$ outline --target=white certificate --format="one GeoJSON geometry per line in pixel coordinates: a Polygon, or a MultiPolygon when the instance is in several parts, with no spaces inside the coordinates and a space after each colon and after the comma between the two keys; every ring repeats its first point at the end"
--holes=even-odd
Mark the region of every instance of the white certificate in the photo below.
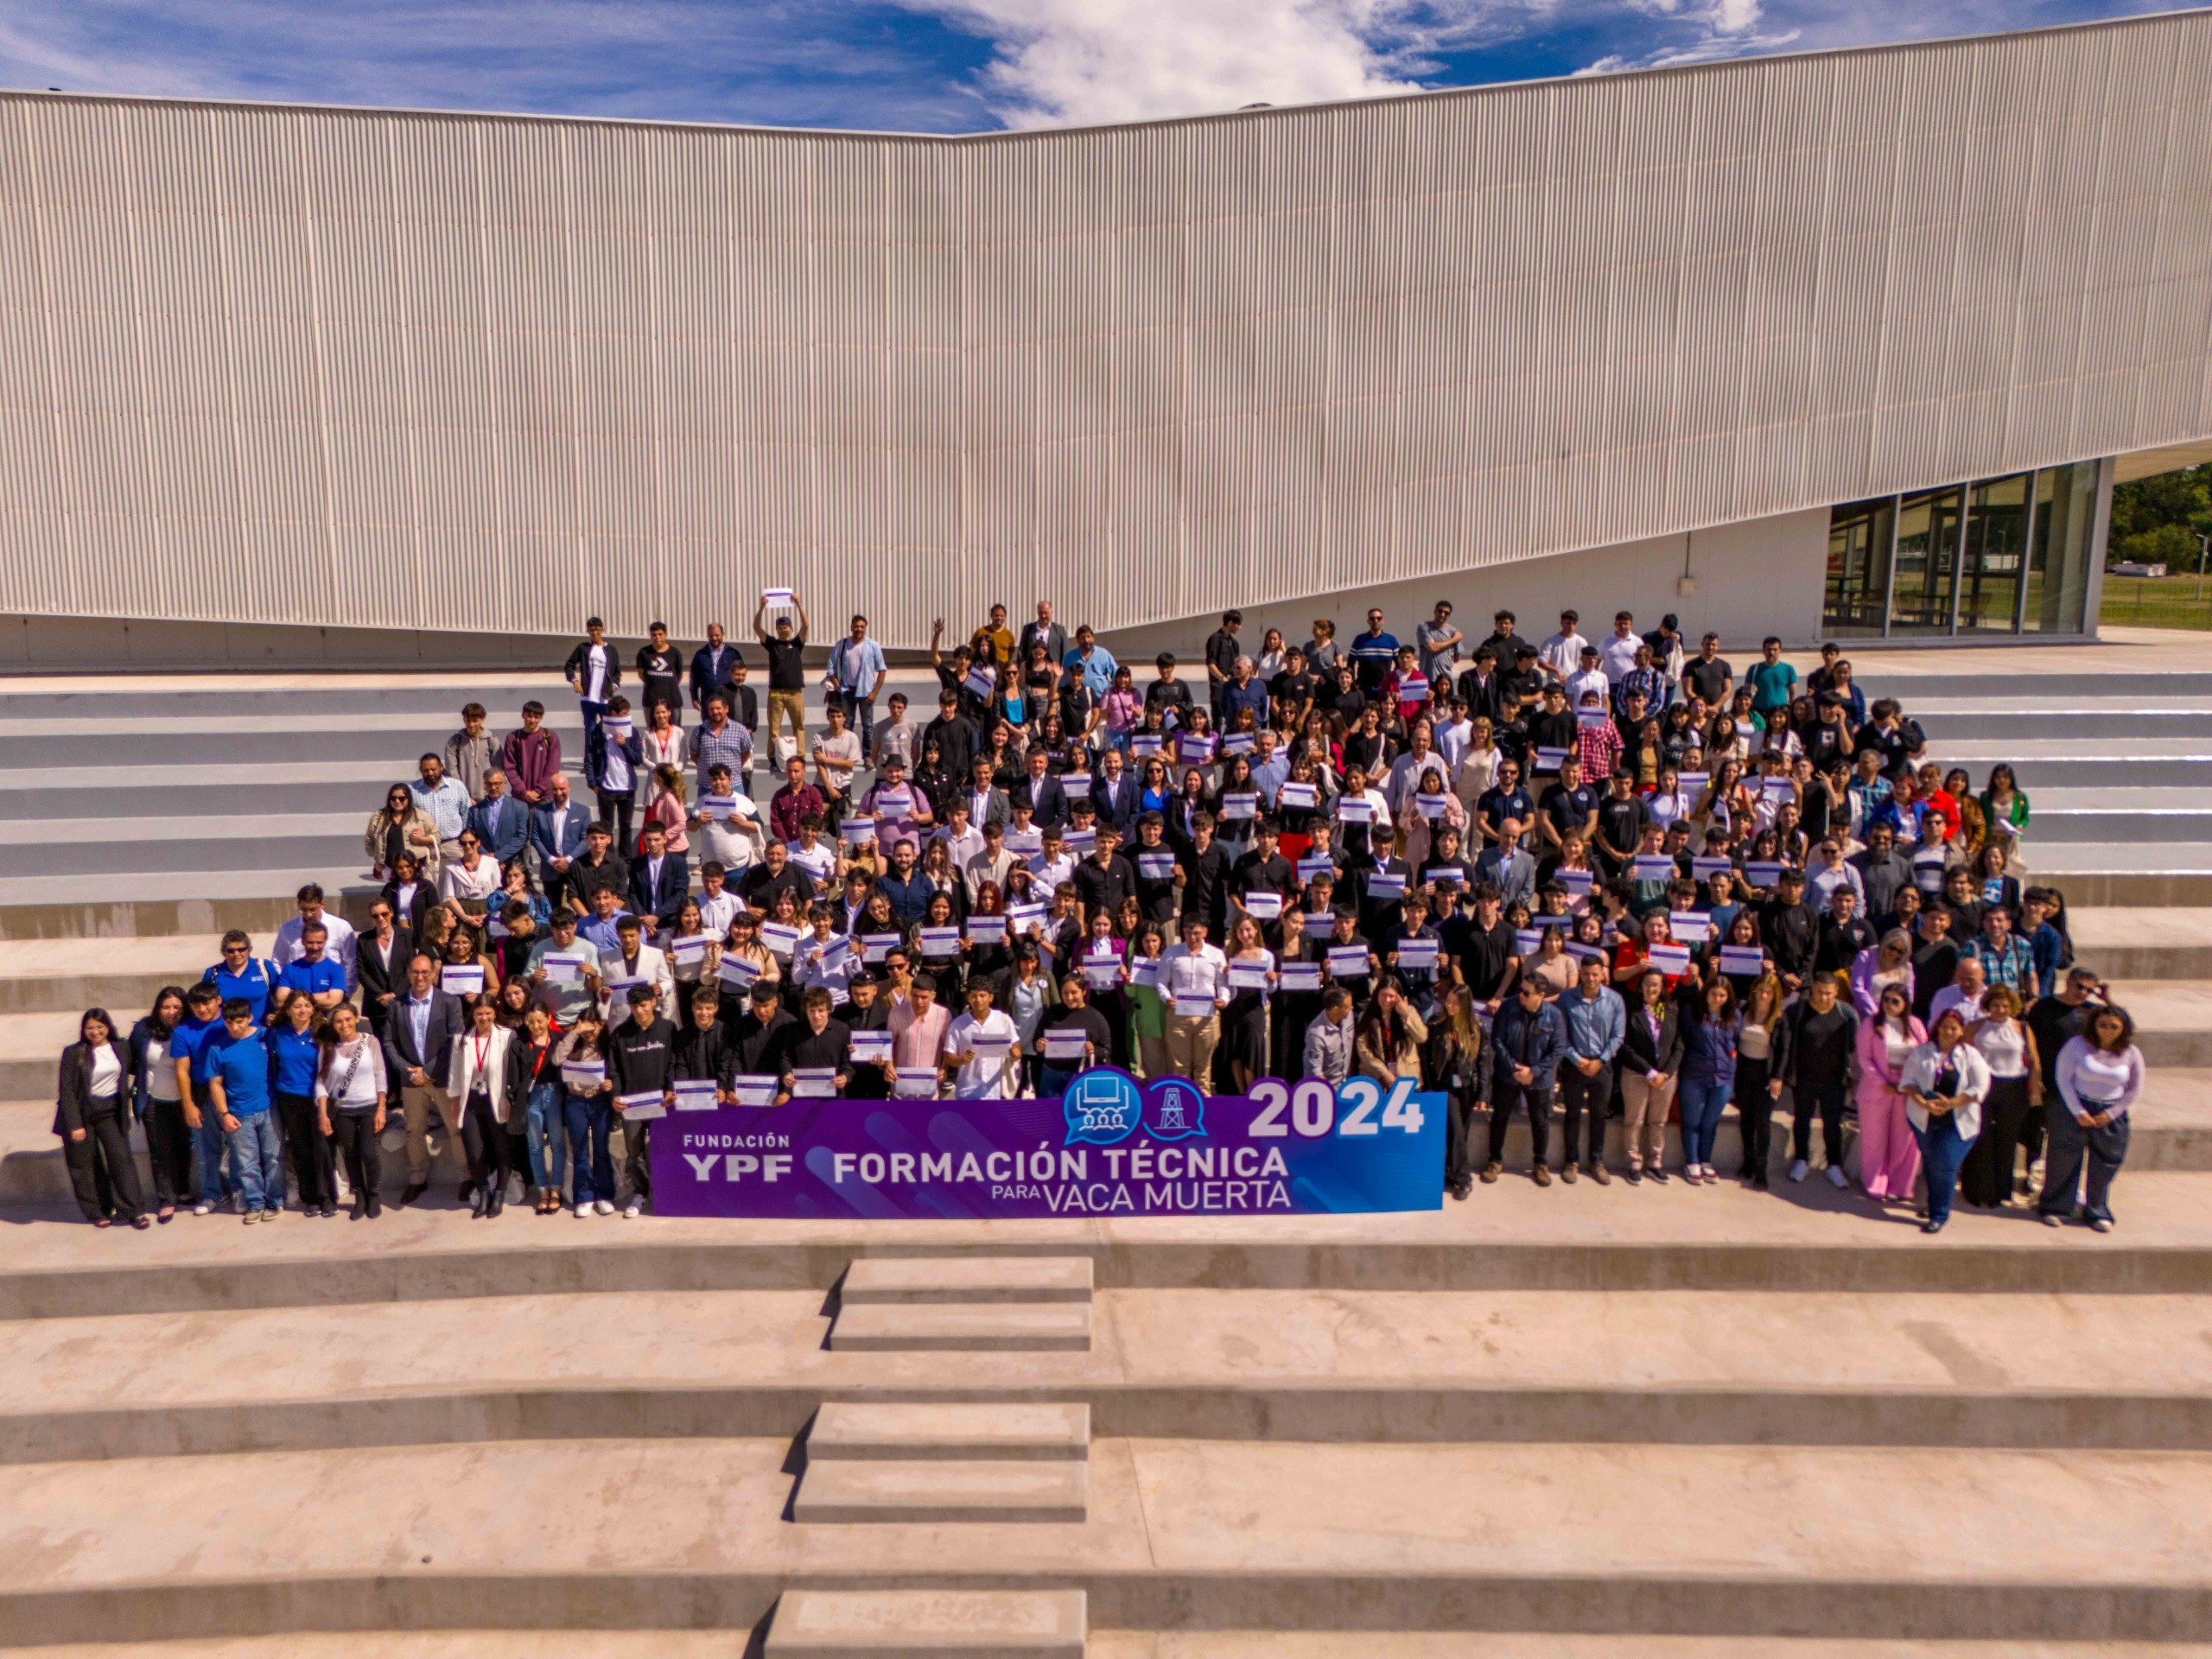
{"type": "Polygon", "coordinates": [[[1406,891],[1406,877],[1403,873],[1386,870],[1374,870],[1368,874],[1366,892],[1370,899],[1402,899],[1406,891]]]}
{"type": "Polygon", "coordinates": [[[764,588],[761,593],[762,604],[771,608],[789,606],[793,599],[795,590],[787,587],[764,588]]]}
{"type": "Polygon", "coordinates": [[[1283,909],[1283,899],[1280,894],[1264,890],[1255,890],[1243,895],[1241,903],[1248,913],[1259,919],[1271,919],[1280,917],[1283,909]]]}
{"type": "Polygon", "coordinates": [[[1679,874],[1679,869],[1674,857],[1661,855],[1639,855],[1630,860],[1633,878],[1639,881],[1670,881],[1679,874]]]}
{"type": "Polygon", "coordinates": [[[1259,798],[1255,791],[1237,791],[1225,794],[1221,798],[1221,817],[1227,820],[1247,820],[1254,818],[1256,814],[1259,798]]]}
{"type": "Polygon", "coordinates": [[[1303,855],[1297,861],[1296,872],[1300,881],[1310,882],[1316,877],[1325,874],[1334,876],[1334,862],[1327,855],[1303,855]]]}
{"type": "Polygon", "coordinates": [[[1697,880],[1707,880],[1716,875],[1733,874],[1732,861],[1726,856],[1697,855],[1692,858],[1692,874],[1697,880]]]}
{"type": "Polygon", "coordinates": [[[758,930],[760,941],[772,955],[789,958],[802,936],[798,926],[771,922],[762,922],[758,930]]]}
{"type": "Polygon", "coordinates": [[[1128,966],[1132,982],[1139,987],[1157,988],[1157,958],[1132,958],[1128,966]]]}
{"type": "Polygon", "coordinates": [[[621,1111],[626,1121],[632,1122],[645,1121],[665,1116],[666,1109],[663,1090],[652,1090],[617,1095],[613,1102],[621,1111]]]}
{"type": "Polygon", "coordinates": [[[841,838],[848,844],[856,846],[873,844],[877,837],[876,827],[873,820],[865,817],[855,816],[846,818],[841,826],[841,838]]]}
{"type": "Polygon", "coordinates": [[[1077,829],[1072,827],[1065,831],[1063,837],[1063,846],[1075,854],[1084,855],[1095,850],[1096,841],[1096,830],[1095,826],[1077,829]]]}
{"type": "Polygon", "coordinates": [[[740,815],[735,797],[705,795],[700,798],[699,805],[701,817],[708,821],[726,822],[734,821],[740,815]]]}
{"type": "Polygon", "coordinates": [[[1580,959],[1604,962],[1607,960],[1607,953],[1603,947],[1570,939],[1565,945],[1565,953],[1580,959]]]}
{"type": "Polygon", "coordinates": [[[1177,861],[1172,854],[1147,852],[1139,854],[1137,861],[1140,873],[1145,879],[1157,880],[1172,879],[1177,868],[1177,861]]]}
{"type": "Polygon", "coordinates": [[[586,1096],[595,1094],[606,1079],[606,1066],[601,1061],[569,1061],[561,1065],[561,1073],[563,1084],[571,1093],[586,1096]]]}
{"type": "Polygon", "coordinates": [[[894,1037],[888,1029],[855,1029],[850,1033],[849,1053],[853,1060],[858,1063],[881,1065],[892,1061],[894,1037]]]}
{"type": "Polygon", "coordinates": [[[995,690],[995,682],[991,668],[979,664],[971,670],[963,682],[964,688],[978,698],[988,701],[995,690]]]}
{"type": "Polygon", "coordinates": [[[1338,978],[1364,977],[1369,970],[1367,949],[1363,944],[1332,944],[1328,949],[1326,964],[1331,974],[1338,978]]]}
{"type": "Polygon", "coordinates": [[[1541,934],[1539,930],[1532,927],[1516,930],[1516,952],[1524,957],[1535,956],[1541,948],[1541,934]]]}
{"type": "Polygon", "coordinates": [[[893,1086],[893,1097],[903,1099],[934,1099],[938,1091],[938,1080],[934,1070],[921,1072],[904,1071],[896,1077],[893,1086]]]}
{"type": "Polygon", "coordinates": [[[1670,975],[1681,975],[1688,972],[1690,965],[1690,950],[1686,945],[1661,944],[1649,946],[1647,960],[1649,965],[1670,975]]]}
{"type": "Polygon", "coordinates": [[[1044,1054],[1048,1059],[1080,1062],[1084,1058],[1090,1039],[1087,1033],[1081,1027],[1064,1026],[1049,1029],[1043,1033],[1044,1054]]]}
{"type": "Polygon", "coordinates": [[[1205,1018],[1216,1011],[1216,1000],[1210,993],[1201,992],[1177,993],[1172,998],[1172,1009],[1176,1015],[1187,1018],[1205,1018]]]}
{"type": "Polygon", "coordinates": [[[671,942],[671,955],[677,964],[702,963],[711,941],[706,934],[677,937],[671,942]]]}
{"type": "Polygon", "coordinates": [[[1774,887],[1785,866],[1777,861],[1756,861],[1748,862],[1744,866],[1745,878],[1753,887],[1764,888],[1774,887]]]}
{"type": "Polygon", "coordinates": [[[1319,991],[1322,985],[1322,968],[1320,963],[1310,962],[1285,962],[1279,968],[1279,989],[1285,991],[1302,990],[1319,991]]]}
{"type": "Polygon", "coordinates": [[[1407,969],[1433,969],[1438,963],[1440,957],[1440,941],[1434,938],[1412,938],[1401,940],[1396,947],[1399,966],[1407,969]]]}
{"type": "Polygon", "coordinates": [[[1033,925],[1041,925],[1046,921],[1048,906],[1039,903],[1025,903],[1007,906],[1005,915],[1011,934],[1017,938],[1025,933],[1033,925]]]}
{"type": "Polygon", "coordinates": [[[1131,753],[1141,759],[1158,754],[1163,746],[1164,739],[1160,734],[1138,733],[1132,734],[1129,741],[1131,753]]]}
{"type": "Polygon", "coordinates": [[[713,1110],[718,1104],[716,1083],[713,1078],[677,1080],[672,1085],[676,1109],[679,1111],[713,1110]]]}
{"type": "Polygon", "coordinates": [[[1264,961],[1257,960],[1230,962],[1226,974],[1229,986],[1236,989],[1264,989],[1268,988],[1269,969],[1264,961]]]}
{"type": "Polygon", "coordinates": [[[718,977],[723,982],[741,989],[748,988],[758,977],[760,970],[753,962],[731,951],[723,955],[719,966],[718,977]]]}
{"type": "Polygon", "coordinates": [[[456,995],[482,993],[485,987],[485,970],[480,963],[448,964],[442,969],[440,984],[443,991],[456,995]]]}
{"type": "Polygon", "coordinates": [[[1369,824],[1374,821],[1374,807],[1372,802],[1361,796],[1340,798],[1338,804],[1337,817],[1340,822],[1347,823],[1369,824]]]}
{"type": "Polygon", "coordinates": [[[1003,1059],[1011,1051],[1014,1040],[1010,1034],[988,1032],[978,1029],[971,1032],[967,1040],[969,1050],[975,1058],[980,1060],[1003,1059]]]}
{"type": "Polygon", "coordinates": [[[940,960],[958,956],[961,941],[961,929],[952,925],[922,926],[918,934],[922,956],[926,958],[940,960]]]}
{"type": "Polygon", "coordinates": [[[1041,852],[1043,845],[1042,832],[1035,829],[1020,830],[1008,828],[1004,836],[1004,844],[1007,850],[1018,855],[1027,857],[1041,852]]]}
{"type": "Polygon", "coordinates": [[[1177,760],[1185,764],[1204,766],[1211,760],[1215,741],[1211,735],[1185,733],[1179,734],[1176,740],[1177,760]]]}
{"type": "Polygon", "coordinates": [[[1764,953],[1759,946],[1738,946],[1723,944],[1719,952],[1719,969],[1724,976],[1759,976],[1764,972],[1764,953]]]}
{"type": "Polygon", "coordinates": [[[1251,733],[1235,732],[1224,734],[1222,740],[1222,751],[1226,755],[1249,754],[1256,748],[1255,734],[1251,733]]]}
{"type": "Polygon", "coordinates": [[[1315,785],[1308,783],[1287,782],[1281,785],[1278,791],[1278,804],[1284,809],[1313,809],[1319,804],[1319,791],[1315,785]]]}
{"type": "Polygon", "coordinates": [[[1704,790],[1710,782],[1710,772],[1702,771],[1680,772],[1676,775],[1680,790],[1693,795],[1704,790]]]}
{"type": "Polygon", "coordinates": [[[550,952],[539,960],[549,982],[559,984],[576,984],[581,982],[584,974],[586,959],[580,954],[550,952]]]}
{"type": "Polygon", "coordinates": [[[1533,752],[1533,770],[1538,772],[1556,772],[1568,753],[1565,747],[1545,746],[1537,746],[1533,752]]]}
{"type": "Polygon", "coordinates": [[[1669,912],[1669,928],[1675,938],[1685,944],[1702,944],[1711,937],[1711,917],[1704,912],[1675,911],[1669,912]]]}
{"type": "Polygon", "coordinates": [[[896,933],[867,933],[861,936],[864,963],[872,964],[881,963],[887,957],[889,950],[900,944],[900,936],[896,933]]]}
{"type": "Polygon", "coordinates": [[[900,788],[880,788],[874,792],[874,810],[879,817],[901,817],[910,815],[912,810],[913,799],[911,789],[900,788]]]}
{"type": "Polygon", "coordinates": [[[1593,883],[1593,872],[1587,869],[1561,868],[1554,870],[1550,880],[1556,881],[1566,889],[1571,897],[1585,897],[1591,892],[1593,883]]]}
{"type": "Polygon", "coordinates": [[[1002,914],[970,916],[966,922],[966,938],[972,942],[1003,942],[1007,936],[1007,918],[1002,914]]]}
{"type": "Polygon", "coordinates": [[[772,1074],[739,1074],[733,1080],[732,1091],[739,1104],[746,1106],[764,1107],[772,1104],[780,1080],[772,1074]]]}
{"type": "Polygon", "coordinates": [[[792,1097],[797,1098],[830,1098],[835,1096],[836,1071],[833,1067],[795,1068],[793,1074],[792,1097]]]}
{"type": "Polygon", "coordinates": [[[1117,959],[1088,960],[1082,964],[1082,970],[1087,987],[1095,991],[1107,991],[1116,988],[1120,982],[1122,969],[1117,959]]]}
{"type": "Polygon", "coordinates": [[[1420,793],[1415,798],[1417,812],[1424,819],[1432,823],[1440,820],[1446,816],[1451,798],[1442,794],[1420,793]]]}

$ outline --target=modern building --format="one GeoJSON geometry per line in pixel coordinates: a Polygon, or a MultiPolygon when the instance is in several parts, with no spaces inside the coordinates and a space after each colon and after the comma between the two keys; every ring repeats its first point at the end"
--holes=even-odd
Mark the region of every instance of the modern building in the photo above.
{"type": "Polygon", "coordinates": [[[2093,629],[2111,481],[2212,440],[2212,11],[2092,26],[1096,129],[950,138],[35,94],[0,98],[0,661],[21,664],[543,660],[593,611],[630,636],[658,617],[690,638],[715,619],[741,632],[763,587],[797,587],[823,634],[861,609],[893,646],[1040,594],[1130,645],[1192,641],[1231,604],[1253,627],[1427,607],[1676,611],[1693,633],[2053,639],[2093,629]]]}

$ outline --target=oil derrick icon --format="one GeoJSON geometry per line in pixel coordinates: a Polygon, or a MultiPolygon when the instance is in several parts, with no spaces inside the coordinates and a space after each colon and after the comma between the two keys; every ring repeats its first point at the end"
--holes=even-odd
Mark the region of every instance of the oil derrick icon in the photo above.
{"type": "Polygon", "coordinates": [[[1163,1134],[1180,1135],[1188,1131],[1183,1103],[1179,1099],[1171,1098],[1162,1103],[1160,1112],[1158,1128],[1163,1134]]]}

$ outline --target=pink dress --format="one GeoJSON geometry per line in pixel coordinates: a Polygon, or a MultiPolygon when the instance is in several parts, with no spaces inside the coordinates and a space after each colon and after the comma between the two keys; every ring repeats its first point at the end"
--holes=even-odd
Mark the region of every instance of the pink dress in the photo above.
{"type": "Polygon", "coordinates": [[[1862,1185],[1869,1197],[1910,1198],[1921,1166],[1919,1150],[1908,1122],[1905,1100],[1897,1088],[1904,1055],[1927,1038],[1919,1019],[1908,1015],[1905,1029],[1910,1038],[1893,1065],[1878,1019],[1861,1020],[1857,1040],[1860,1072],[1856,1096],[1859,1130],[1858,1147],[1862,1185]]]}

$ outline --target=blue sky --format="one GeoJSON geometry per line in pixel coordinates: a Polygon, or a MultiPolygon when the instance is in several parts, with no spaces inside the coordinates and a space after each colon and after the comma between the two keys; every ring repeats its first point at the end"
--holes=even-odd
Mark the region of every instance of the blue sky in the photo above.
{"type": "Polygon", "coordinates": [[[492,0],[436,5],[425,0],[0,0],[0,86],[316,102],[495,110],[941,132],[1122,120],[1711,59],[1978,33],[2178,9],[2158,0],[492,0]]]}

